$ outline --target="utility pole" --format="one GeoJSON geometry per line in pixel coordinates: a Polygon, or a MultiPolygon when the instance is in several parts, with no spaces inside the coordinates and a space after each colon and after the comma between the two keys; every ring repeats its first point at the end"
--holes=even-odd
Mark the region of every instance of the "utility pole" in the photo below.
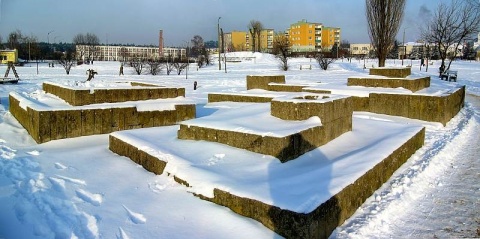
{"type": "Polygon", "coordinates": [[[221,18],[222,17],[219,17],[217,23],[217,28],[218,44],[217,42],[218,47],[218,51],[219,67],[219,72],[221,69],[221,55],[220,55],[221,53],[220,48],[221,50],[220,45],[220,31],[219,22],[221,18]]]}
{"type": "Polygon", "coordinates": [[[189,48],[189,42],[187,41],[186,57],[187,59],[186,75],[186,79],[188,79],[188,75],[189,61],[189,56],[188,52],[189,48]]]}

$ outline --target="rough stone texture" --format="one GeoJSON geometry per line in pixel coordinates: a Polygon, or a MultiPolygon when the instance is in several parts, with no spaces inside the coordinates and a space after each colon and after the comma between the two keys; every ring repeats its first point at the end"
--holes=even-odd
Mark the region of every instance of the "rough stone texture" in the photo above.
{"type": "MultiPolygon", "coordinates": [[[[201,198],[229,208],[233,211],[239,214],[253,219],[258,221],[268,228],[286,238],[328,238],[335,228],[340,225],[354,213],[362,203],[376,191],[382,184],[386,182],[397,169],[417,150],[423,146],[425,135],[425,129],[421,128],[412,138],[408,140],[391,154],[378,164],[340,192],[322,204],[313,211],[309,213],[299,213],[287,210],[252,199],[238,196],[233,193],[226,192],[218,189],[214,189],[214,197],[210,198],[200,195],[195,195],[201,198]]],[[[163,172],[166,162],[161,161],[157,158],[150,158],[147,160],[142,160],[142,153],[130,151],[142,151],[121,141],[110,135],[110,149],[115,153],[129,157],[135,157],[134,161],[139,163],[149,171],[159,174],[163,172]],[[157,164],[162,166],[145,166],[149,164],[157,164]]],[[[177,181],[185,185],[189,185],[187,181],[179,178],[175,176],[177,181]]]]}
{"type": "Polygon", "coordinates": [[[331,94],[331,91],[330,90],[314,89],[310,89],[307,88],[303,89],[303,92],[307,92],[321,94],[331,94]]]}
{"type": "Polygon", "coordinates": [[[99,109],[87,109],[55,110],[39,110],[28,107],[26,110],[20,107],[20,101],[10,94],[10,111],[12,114],[29,133],[37,143],[43,143],[52,140],[76,137],[97,134],[104,134],[122,130],[160,126],[171,125],[181,121],[195,118],[195,104],[180,105],[176,105],[174,110],[152,111],[139,111],[134,107],[126,107],[99,109]]]}
{"type": "Polygon", "coordinates": [[[426,77],[413,79],[397,78],[371,78],[365,77],[359,78],[353,77],[349,77],[347,84],[349,86],[357,86],[372,87],[393,88],[397,88],[401,87],[410,90],[414,92],[421,90],[430,86],[430,77],[426,77]]]}
{"type": "Polygon", "coordinates": [[[136,163],[144,167],[148,171],[154,173],[158,175],[162,174],[166,165],[166,162],[162,161],[146,152],[111,135],[109,137],[109,148],[112,152],[116,153],[121,156],[124,156],[129,158],[136,163]]]}
{"type": "Polygon", "coordinates": [[[269,91],[284,92],[301,92],[304,90],[302,89],[308,86],[296,85],[277,84],[270,84],[268,85],[268,89],[269,91]]]}
{"type": "Polygon", "coordinates": [[[132,85],[139,86],[143,86],[146,88],[116,89],[95,89],[91,94],[90,89],[78,89],[45,82],[43,84],[43,89],[45,92],[53,94],[64,100],[68,103],[74,106],[78,106],[103,103],[112,103],[130,101],[157,99],[174,98],[180,96],[185,96],[185,88],[168,88],[159,86],[140,83],[131,83],[132,85]]]}
{"type": "Polygon", "coordinates": [[[272,83],[276,83],[285,84],[285,75],[271,76],[254,76],[248,75],[246,80],[247,82],[247,90],[254,89],[260,89],[269,90],[269,84],[272,83]]]}
{"type": "Polygon", "coordinates": [[[459,112],[464,105],[465,93],[465,86],[463,86],[440,96],[412,95],[384,94],[376,93],[371,93],[369,97],[369,111],[375,113],[400,116],[434,122],[439,122],[444,125],[459,112]]]}
{"type": "Polygon", "coordinates": [[[350,217],[365,200],[376,190],[414,153],[423,146],[425,133],[424,128],[414,136],[381,162],[362,176],[313,211],[307,214],[286,210],[251,199],[237,196],[228,192],[217,189],[214,190],[214,198],[208,198],[200,195],[196,195],[201,198],[229,208],[233,211],[239,214],[256,220],[277,233],[286,238],[328,238],[332,231],[350,217]]]}
{"type": "Polygon", "coordinates": [[[262,96],[246,95],[239,95],[224,93],[226,94],[218,93],[209,93],[208,96],[208,101],[209,103],[218,102],[243,102],[262,103],[266,103],[270,102],[273,98],[273,97],[262,96]]]}
{"type": "Polygon", "coordinates": [[[179,139],[198,140],[202,140],[220,143],[254,152],[273,156],[277,158],[283,163],[296,158],[307,152],[327,143],[346,132],[351,131],[352,127],[352,114],[353,110],[351,100],[349,97],[322,102],[317,100],[300,100],[298,102],[275,100],[271,102],[272,115],[285,120],[305,120],[313,116],[319,116],[322,122],[322,126],[313,127],[284,137],[263,136],[250,133],[237,132],[233,131],[202,127],[192,125],[180,124],[180,128],[177,135],[179,139]]]}
{"type": "Polygon", "coordinates": [[[377,75],[395,78],[404,78],[410,75],[411,73],[411,69],[410,67],[400,68],[391,68],[381,67],[379,68],[371,68],[369,72],[370,75],[377,75]]]}
{"type": "Polygon", "coordinates": [[[364,97],[352,96],[353,112],[354,111],[369,111],[369,102],[370,98],[368,97],[364,97]]]}

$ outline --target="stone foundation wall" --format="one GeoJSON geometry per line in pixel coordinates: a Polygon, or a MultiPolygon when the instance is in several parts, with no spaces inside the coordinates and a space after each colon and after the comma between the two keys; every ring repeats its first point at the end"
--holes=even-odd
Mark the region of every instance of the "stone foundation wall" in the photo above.
{"type": "Polygon", "coordinates": [[[377,75],[395,78],[404,78],[410,75],[411,75],[411,69],[410,67],[400,68],[389,68],[382,67],[378,68],[372,68],[369,70],[369,74],[372,75],[377,75]]]}
{"type": "Polygon", "coordinates": [[[263,136],[250,133],[239,132],[181,124],[177,135],[179,139],[194,140],[202,140],[220,143],[254,152],[273,156],[284,162],[297,158],[305,153],[329,142],[344,133],[352,130],[352,114],[353,110],[350,97],[333,100],[328,100],[322,103],[316,100],[303,100],[297,103],[273,100],[271,104],[272,115],[285,120],[305,120],[313,116],[319,116],[322,122],[322,126],[315,127],[293,134],[283,137],[263,136]]]}
{"type": "Polygon", "coordinates": [[[362,97],[352,96],[352,103],[353,111],[369,111],[369,104],[370,98],[368,97],[362,97]]]}
{"type": "Polygon", "coordinates": [[[166,166],[166,162],[162,161],[146,152],[111,135],[109,137],[109,149],[113,152],[121,156],[124,156],[129,158],[136,163],[144,167],[148,171],[158,175],[162,174],[166,166]]]}
{"type": "Polygon", "coordinates": [[[122,130],[160,126],[171,125],[181,121],[195,118],[195,105],[176,105],[175,110],[153,111],[139,111],[134,107],[94,109],[48,110],[37,110],[27,106],[26,110],[20,107],[20,101],[10,94],[10,111],[12,114],[29,133],[37,143],[43,143],[52,140],[99,134],[104,134],[122,130]]]}
{"type": "Polygon", "coordinates": [[[269,88],[269,83],[276,83],[285,84],[285,75],[271,76],[254,76],[248,75],[246,79],[247,83],[247,90],[254,89],[261,89],[268,90],[269,88]]]}
{"type": "Polygon", "coordinates": [[[284,137],[265,136],[248,133],[239,132],[187,125],[181,124],[177,135],[179,139],[192,140],[202,140],[219,143],[242,149],[248,150],[252,152],[273,156],[277,158],[283,163],[296,158],[318,147],[327,143],[342,134],[352,129],[352,116],[335,120],[322,126],[313,127],[284,137]]]}
{"type": "MultiPolygon", "coordinates": [[[[328,238],[332,232],[355,212],[364,202],[369,197],[383,184],[389,179],[394,172],[414,154],[417,150],[423,146],[425,135],[425,129],[423,128],[386,158],[362,176],[310,213],[298,213],[267,204],[256,200],[238,196],[222,190],[214,189],[214,197],[210,198],[199,195],[195,195],[200,198],[229,208],[233,211],[241,215],[254,219],[273,231],[286,238],[328,238]]],[[[110,149],[115,153],[125,156],[135,158],[134,161],[137,162],[149,171],[157,174],[161,174],[166,163],[157,158],[153,158],[139,148],[129,145],[110,135],[110,149]]],[[[177,178],[177,180],[183,184],[188,186],[188,181],[177,178]]]]}
{"type": "Polygon", "coordinates": [[[390,78],[371,78],[365,77],[359,78],[353,77],[349,77],[347,84],[349,86],[357,86],[372,87],[393,88],[397,88],[401,87],[410,90],[414,92],[430,87],[430,77],[426,77],[415,79],[390,78]]]}
{"type": "Polygon", "coordinates": [[[418,150],[424,144],[425,130],[423,129],[414,136],[381,162],[351,184],[310,213],[307,214],[290,211],[255,200],[238,196],[215,188],[213,198],[208,198],[201,195],[196,195],[201,198],[229,208],[233,211],[239,214],[253,219],[258,221],[271,230],[286,238],[310,238],[317,239],[328,238],[332,232],[355,212],[364,202],[369,197],[384,183],[390,178],[392,174],[418,150]]]}
{"type": "Polygon", "coordinates": [[[453,91],[441,96],[409,95],[385,94],[371,93],[369,99],[369,111],[375,113],[399,116],[433,122],[439,122],[444,125],[456,115],[464,105],[465,93],[465,86],[452,90],[453,91]]]}
{"type": "MultiPolygon", "coordinates": [[[[352,100],[351,97],[343,97],[335,99],[315,99],[307,100],[309,99],[289,100],[272,100],[271,105],[271,115],[284,120],[305,120],[313,116],[318,116],[324,124],[340,118],[351,117],[353,112],[352,100]]],[[[322,96],[314,96],[318,98],[322,96]]]]}
{"type": "Polygon", "coordinates": [[[179,96],[185,96],[185,88],[173,88],[155,87],[151,86],[143,88],[117,89],[96,89],[91,93],[90,89],[76,89],[46,82],[42,84],[45,92],[53,94],[64,100],[68,103],[74,106],[78,106],[103,103],[112,103],[130,101],[134,101],[156,99],[175,98],[179,96]]]}
{"type": "Polygon", "coordinates": [[[304,90],[302,89],[308,86],[296,85],[295,85],[277,84],[272,84],[268,85],[268,91],[286,92],[301,92],[304,90]]]}
{"type": "Polygon", "coordinates": [[[240,95],[216,93],[209,93],[208,96],[208,101],[209,103],[218,102],[243,102],[262,103],[266,103],[270,102],[273,98],[273,97],[260,96],[246,95],[240,95]]]}

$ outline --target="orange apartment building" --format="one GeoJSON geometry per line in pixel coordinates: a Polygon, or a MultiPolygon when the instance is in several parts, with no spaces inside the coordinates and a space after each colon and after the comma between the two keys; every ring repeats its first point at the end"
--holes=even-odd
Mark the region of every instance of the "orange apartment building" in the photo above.
{"type": "MultiPolygon", "coordinates": [[[[243,51],[251,51],[252,47],[251,40],[253,39],[250,32],[242,31],[233,31],[228,33],[224,33],[224,38],[226,45],[226,52],[243,51]]],[[[259,39],[255,39],[257,44],[260,44],[260,52],[270,52],[273,47],[274,29],[265,29],[261,31],[259,39]]]]}
{"type": "Polygon", "coordinates": [[[306,20],[302,20],[298,22],[290,25],[290,27],[287,31],[288,36],[291,44],[291,52],[312,52],[317,51],[328,50],[332,48],[335,43],[340,44],[340,28],[324,27],[322,23],[318,23],[308,22],[306,20]]]}

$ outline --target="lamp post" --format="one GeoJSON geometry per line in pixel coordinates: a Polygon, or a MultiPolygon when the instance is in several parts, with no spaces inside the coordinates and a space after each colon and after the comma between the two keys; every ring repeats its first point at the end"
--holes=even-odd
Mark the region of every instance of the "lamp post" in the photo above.
{"type": "Polygon", "coordinates": [[[47,33],[47,38],[48,48],[48,52],[50,52],[50,46],[49,37],[50,33],[54,32],[54,30],[50,31],[47,33]]]}
{"type": "Polygon", "coordinates": [[[50,44],[49,41],[49,37],[50,33],[54,32],[54,30],[53,30],[47,33],[47,38],[48,46],[50,44]]]}
{"type": "Polygon", "coordinates": [[[219,22],[221,18],[222,17],[219,17],[217,23],[217,30],[218,42],[217,46],[218,44],[218,52],[219,66],[219,70],[221,70],[221,57],[220,52],[221,54],[220,48],[221,50],[220,45],[220,31],[219,22]]]}
{"type": "Polygon", "coordinates": [[[187,62],[186,73],[186,79],[188,79],[188,75],[189,61],[189,56],[188,52],[189,48],[189,43],[187,40],[186,44],[187,42],[186,55],[187,62]]]}
{"type": "Polygon", "coordinates": [[[404,30],[403,33],[403,50],[404,48],[402,59],[402,67],[403,65],[403,61],[406,56],[406,48],[407,50],[405,43],[405,29],[408,29],[406,28],[402,29],[404,30]]]}

